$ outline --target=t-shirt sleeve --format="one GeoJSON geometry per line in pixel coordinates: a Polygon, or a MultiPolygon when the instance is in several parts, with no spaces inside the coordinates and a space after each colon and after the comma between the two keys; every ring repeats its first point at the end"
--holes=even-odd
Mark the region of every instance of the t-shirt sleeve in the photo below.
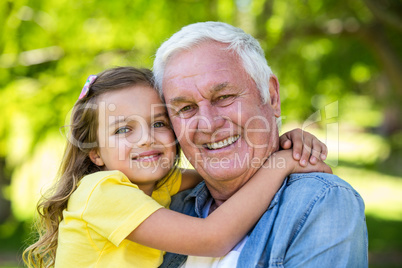
{"type": "Polygon", "coordinates": [[[114,173],[105,177],[96,184],[88,198],[87,202],[82,214],[82,219],[89,225],[87,226],[106,238],[117,246],[148,217],[162,206],[142,191],[134,184],[132,184],[125,176],[114,173]]]}

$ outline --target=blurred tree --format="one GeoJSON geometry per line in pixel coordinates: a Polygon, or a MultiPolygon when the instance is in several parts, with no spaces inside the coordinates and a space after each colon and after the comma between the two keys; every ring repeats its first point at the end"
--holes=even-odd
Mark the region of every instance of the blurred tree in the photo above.
{"type": "Polygon", "coordinates": [[[297,0],[279,1],[253,1],[261,3],[255,8],[256,22],[256,36],[262,40],[269,60],[278,72],[282,82],[287,86],[291,87],[286,96],[289,107],[285,103],[286,111],[297,111],[303,120],[309,111],[306,107],[312,107],[311,100],[315,101],[314,94],[325,94],[335,99],[339,99],[346,94],[355,94],[372,95],[381,107],[385,108],[384,120],[381,127],[381,133],[388,136],[401,130],[402,125],[401,108],[400,104],[402,99],[402,41],[400,37],[402,30],[402,2],[390,0],[340,1],[297,0]],[[293,100],[297,100],[299,108],[293,109],[295,105],[293,100]]]}
{"type": "MultiPolygon", "coordinates": [[[[402,105],[402,39],[400,38],[402,30],[402,2],[391,0],[358,0],[354,1],[338,0],[321,1],[317,0],[289,0],[285,1],[265,0],[254,0],[252,4],[252,11],[255,24],[253,35],[260,39],[270,65],[278,76],[281,86],[282,109],[285,120],[295,120],[302,121],[329,104],[339,100],[339,115],[342,119],[340,123],[348,123],[361,131],[370,131],[382,136],[389,144],[391,152],[382,151],[378,157],[377,167],[383,171],[400,173],[402,169],[398,163],[402,157],[402,105]]],[[[320,121],[322,128],[327,123],[324,119],[320,121]]]]}
{"type": "MultiPolygon", "coordinates": [[[[340,100],[348,104],[351,96],[364,96],[368,106],[362,113],[368,112],[371,108],[379,112],[384,111],[384,120],[364,116],[360,126],[371,128],[378,127],[381,135],[401,135],[401,101],[402,77],[401,56],[402,2],[393,0],[330,0],[326,1],[314,0],[213,0],[201,1],[197,0],[133,1],[86,0],[76,1],[58,0],[5,0],[0,2],[0,104],[3,109],[0,125],[0,164],[0,188],[0,204],[2,213],[8,211],[10,192],[8,187],[11,176],[33,157],[37,145],[53,135],[58,135],[58,127],[67,124],[66,115],[74,103],[87,76],[116,65],[152,66],[152,56],[161,42],[186,24],[209,20],[221,20],[240,27],[258,38],[266,52],[267,58],[282,85],[283,114],[290,120],[303,120],[316,110],[332,102],[340,100]]],[[[0,220],[5,219],[10,215],[0,215],[0,220]]]]}

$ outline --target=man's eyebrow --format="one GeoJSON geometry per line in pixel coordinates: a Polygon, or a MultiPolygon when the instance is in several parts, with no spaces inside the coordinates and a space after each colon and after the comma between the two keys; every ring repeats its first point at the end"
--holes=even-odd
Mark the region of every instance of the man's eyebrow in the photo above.
{"type": "Polygon", "coordinates": [[[212,93],[217,93],[222,90],[228,87],[229,83],[230,82],[223,82],[225,83],[221,83],[214,86],[210,91],[212,93]]]}
{"type": "Polygon", "coordinates": [[[190,101],[186,98],[181,96],[177,97],[174,98],[170,99],[169,98],[168,104],[173,105],[184,102],[188,102],[190,101]]]}
{"type": "MultiPolygon", "coordinates": [[[[213,86],[210,90],[211,93],[214,94],[228,87],[229,83],[230,82],[224,82],[213,86]]],[[[180,103],[187,102],[191,102],[185,97],[180,96],[168,100],[168,103],[172,105],[174,105],[180,103]]]]}

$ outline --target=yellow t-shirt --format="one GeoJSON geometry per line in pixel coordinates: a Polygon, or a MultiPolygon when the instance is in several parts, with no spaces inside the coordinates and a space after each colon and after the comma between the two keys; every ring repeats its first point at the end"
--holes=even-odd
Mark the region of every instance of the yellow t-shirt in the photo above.
{"type": "Polygon", "coordinates": [[[171,176],[161,179],[151,197],[145,194],[122,173],[118,171],[103,171],[85,176],[69,199],[67,209],[63,211],[63,219],[60,223],[55,267],[75,267],[153,267],[157,267],[162,263],[164,252],[135,243],[125,238],[150,215],[162,207],[169,207],[172,195],[178,192],[181,182],[181,173],[177,168],[171,176]]]}

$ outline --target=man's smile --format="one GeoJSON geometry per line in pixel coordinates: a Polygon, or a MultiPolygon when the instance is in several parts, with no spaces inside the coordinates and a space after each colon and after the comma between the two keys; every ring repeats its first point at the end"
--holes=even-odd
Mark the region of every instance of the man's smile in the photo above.
{"type": "Polygon", "coordinates": [[[218,142],[208,143],[203,146],[207,148],[210,150],[214,150],[223,148],[228,146],[236,142],[240,137],[240,135],[235,135],[225,139],[218,142]]]}

